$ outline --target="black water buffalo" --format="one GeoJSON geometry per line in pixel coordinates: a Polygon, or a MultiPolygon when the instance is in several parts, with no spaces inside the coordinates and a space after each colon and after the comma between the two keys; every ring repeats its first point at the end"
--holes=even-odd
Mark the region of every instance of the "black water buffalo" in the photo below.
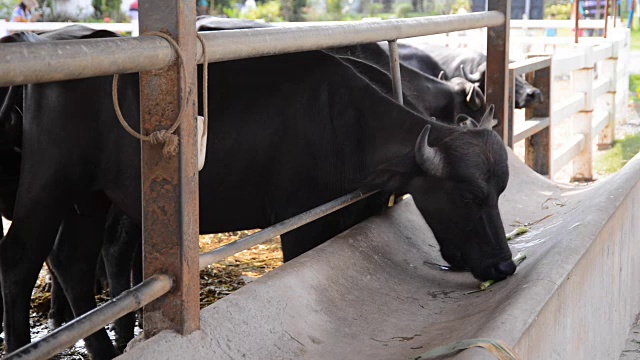
{"type": "MultiPolygon", "coordinates": [[[[455,49],[431,44],[422,46],[418,48],[410,45],[398,43],[400,61],[425,73],[438,76],[443,70],[447,78],[462,77],[474,83],[479,83],[481,89],[485,89],[486,55],[480,52],[470,49],[463,48],[455,49]],[[433,65],[434,59],[438,65],[433,65]]],[[[522,77],[518,76],[515,80],[515,108],[524,108],[543,101],[543,96],[541,91],[525,81],[522,77]]]]}
{"type": "MultiPolygon", "coordinates": [[[[424,116],[435,117],[440,121],[450,124],[454,124],[459,115],[463,114],[470,117],[476,121],[480,121],[486,110],[486,101],[482,90],[461,76],[445,81],[400,64],[403,95],[406,105],[424,116]]],[[[328,49],[326,51],[339,57],[387,95],[391,95],[392,91],[388,56],[383,49],[386,43],[379,44],[365,44],[328,49]]],[[[212,31],[274,27],[274,25],[248,20],[224,19],[211,16],[199,16],[196,23],[198,31],[212,31]]],[[[437,67],[437,62],[432,61],[437,67]]]]}
{"type": "MultiPolygon", "coordinates": [[[[410,193],[439,241],[443,257],[455,267],[468,268],[479,279],[501,279],[515,272],[497,205],[498,198],[508,183],[507,153],[500,138],[484,126],[491,122],[491,115],[481,121],[483,128],[471,129],[444,125],[422,117],[394,102],[342,61],[321,51],[210,64],[210,83],[225,91],[209,91],[212,134],[217,135],[208,142],[207,161],[200,175],[200,233],[211,233],[267,226],[356,189],[383,188],[383,192],[281,237],[286,261],[306,251],[384,208],[389,192],[410,193]]],[[[28,300],[40,266],[49,253],[67,209],[76,208],[81,217],[70,225],[65,221],[61,231],[83,231],[84,239],[102,237],[107,209],[102,193],[136,222],[140,222],[140,145],[119,126],[111,102],[111,76],[89,79],[25,86],[22,166],[13,225],[0,244],[0,275],[5,303],[5,336],[8,352],[29,342],[28,300]]],[[[120,105],[132,128],[139,129],[138,75],[122,75],[119,90],[120,105]]],[[[83,251],[84,261],[96,263],[95,245],[89,249],[67,249],[67,260],[83,251]]],[[[74,287],[77,276],[69,269],[58,276],[65,289],[74,287]]],[[[110,357],[114,353],[94,351],[96,357],[110,357]]],[[[60,255],[52,263],[65,261],[60,255]]],[[[100,341],[110,344],[106,335],[100,341]]]]}
{"type": "MultiPolygon", "coordinates": [[[[486,111],[486,102],[482,90],[476,85],[460,77],[454,78],[449,81],[443,81],[428,74],[423,73],[400,63],[400,69],[403,92],[403,98],[407,101],[407,105],[424,116],[435,117],[443,123],[454,124],[459,115],[464,114],[479,122],[486,111]]],[[[392,91],[388,56],[380,44],[363,44],[330,49],[329,52],[341,58],[382,91],[390,95],[392,91]],[[348,59],[355,58],[369,64],[370,66],[348,59]],[[386,76],[379,72],[384,71],[386,76]]]]}
{"type": "MultiPolygon", "coordinates": [[[[0,144],[0,215],[12,221],[20,171],[23,101],[22,97],[23,91],[22,86],[0,88],[0,144]]],[[[73,318],[73,314],[55,274],[60,271],[59,266],[73,265],[77,270],[80,263],[83,270],[77,273],[84,276],[84,280],[74,284],[73,289],[67,291],[72,298],[75,293],[83,293],[82,287],[94,279],[95,263],[88,262],[82,257],[71,262],[67,261],[55,265],[48,261],[49,268],[52,272],[51,301],[51,309],[49,313],[49,322],[51,327],[56,327],[73,318]]],[[[108,241],[103,250],[103,256],[112,263],[107,265],[107,269],[111,270],[110,278],[112,285],[109,293],[115,297],[131,286],[130,275],[120,276],[123,271],[122,264],[129,258],[129,269],[131,269],[132,256],[136,251],[136,243],[127,239],[127,244],[122,245],[122,239],[105,235],[108,241]],[[126,283],[126,287],[121,284],[126,283]]],[[[33,42],[111,37],[118,36],[110,31],[96,30],[82,26],[72,25],[64,28],[44,33],[20,32],[0,39],[0,43],[33,42]]],[[[74,224],[79,222],[74,217],[81,217],[77,210],[72,208],[66,213],[61,232],[52,253],[53,258],[67,258],[64,250],[77,247],[77,241],[84,241],[85,234],[73,230],[74,224]],[[71,236],[77,233],[77,237],[71,236]]],[[[133,336],[133,321],[130,315],[116,321],[116,340],[121,350],[133,336]]],[[[117,230],[118,224],[122,222],[117,212],[112,211],[107,222],[107,235],[117,230]]],[[[78,301],[83,304],[84,311],[76,309],[77,316],[96,306],[94,299],[87,305],[86,299],[78,301]]],[[[94,341],[86,338],[88,349],[92,349],[94,341]]],[[[132,240],[136,236],[129,235],[132,240]]],[[[138,241],[140,236],[138,227],[138,241]]],[[[102,259],[98,265],[103,264],[102,259]]],[[[139,282],[138,278],[133,282],[139,282]]]]}

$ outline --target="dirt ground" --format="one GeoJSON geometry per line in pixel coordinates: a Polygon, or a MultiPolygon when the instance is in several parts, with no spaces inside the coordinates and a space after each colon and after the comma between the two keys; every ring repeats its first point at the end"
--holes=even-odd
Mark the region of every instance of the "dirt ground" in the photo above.
{"type": "MultiPolygon", "coordinates": [[[[255,279],[280,266],[283,262],[279,237],[260,244],[217,263],[210,265],[200,273],[200,306],[203,308],[222,298],[255,279]]],[[[32,339],[37,339],[49,333],[50,329],[47,320],[47,315],[50,308],[50,284],[45,266],[41,272],[32,296],[30,322],[32,339]]],[[[218,247],[237,240],[253,233],[258,230],[250,230],[200,236],[200,253],[212,250],[218,247]]],[[[89,359],[82,339],[73,346],[52,359],[89,359]]],[[[109,299],[108,290],[95,297],[99,303],[103,303],[109,299]]],[[[108,332],[112,339],[116,336],[108,327],[108,332]]],[[[11,224],[5,220],[5,230],[11,224]]],[[[136,328],[136,335],[140,333],[142,329],[136,328]]],[[[1,351],[0,356],[5,354],[1,351]]]]}

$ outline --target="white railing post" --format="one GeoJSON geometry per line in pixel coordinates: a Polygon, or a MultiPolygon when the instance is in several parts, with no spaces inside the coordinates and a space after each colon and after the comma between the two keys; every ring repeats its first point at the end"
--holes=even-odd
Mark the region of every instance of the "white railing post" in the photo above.
{"type": "Polygon", "coordinates": [[[585,101],[584,106],[579,112],[574,115],[572,123],[572,132],[575,134],[582,134],[584,137],[584,146],[577,157],[573,161],[572,180],[585,181],[592,180],[593,176],[592,169],[592,127],[594,103],[593,94],[593,79],[594,73],[593,46],[577,45],[575,49],[583,52],[585,61],[584,68],[573,71],[571,77],[572,93],[581,92],[585,94],[585,101]]]}
{"type": "Polygon", "coordinates": [[[616,104],[616,118],[625,122],[628,117],[628,109],[627,104],[629,97],[629,69],[630,35],[630,29],[624,28],[618,28],[616,32],[616,39],[618,43],[617,85],[616,104]]]}
{"type": "Polygon", "coordinates": [[[615,139],[616,107],[616,98],[618,82],[618,58],[620,41],[616,40],[610,40],[608,41],[612,46],[612,56],[602,61],[599,68],[600,70],[599,77],[601,76],[609,79],[609,87],[607,93],[604,95],[607,108],[608,116],[607,124],[603,130],[598,135],[598,140],[597,144],[600,151],[612,147],[615,139]]]}

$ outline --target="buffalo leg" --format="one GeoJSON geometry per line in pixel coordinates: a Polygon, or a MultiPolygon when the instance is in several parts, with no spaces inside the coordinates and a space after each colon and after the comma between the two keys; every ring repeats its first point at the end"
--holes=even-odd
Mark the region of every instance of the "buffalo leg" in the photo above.
{"type": "Polygon", "coordinates": [[[51,270],[51,276],[52,280],[51,285],[51,306],[48,315],[48,324],[50,329],[55,329],[59,327],[63,324],[73,319],[73,313],[63,289],[57,278],[51,270]]]}
{"type": "MultiPolygon", "coordinates": [[[[137,247],[141,242],[140,227],[136,225],[125,215],[112,206],[109,212],[105,233],[105,242],[102,248],[102,257],[104,258],[105,268],[109,282],[111,298],[115,298],[131,287],[131,280],[132,266],[137,247]]],[[[135,322],[135,313],[133,312],[115,320],[114,325],[116,337],[116,346],[119,351],[123,351],[129,342],[133,337],[135,322]]]]}
{"type": "Polygon", "coordinates": [[[0,280],[2,284],[2,293],[4,309],[5,350],[9,353],[25,345],[30,342],[29,314],[31,293],[43,264],[53,246],[61,221],[60,205],[65,199],[57,199],[48,191],[40,189],[27,203],[31,205],[17,206],[13,223],[7,234],[0,242],[0,280]],[[43,193],[45,196],[36,196],[43,193]]]}
{"type": "MultiPolygon", "coordinates": [[[[96,308],[96,302],[94,294],[94,289],[96,274],[96,265],[101,247],[105,223],[106,209],[97,207],[85,211],[81,211],[65,218],[58,240],[49,258],[52,269],[60,282],[76,317],[96,308]]],[[[84,339],[87,348],[93,359],[110,359],[118,355],[104,328],[84,339]]]]}

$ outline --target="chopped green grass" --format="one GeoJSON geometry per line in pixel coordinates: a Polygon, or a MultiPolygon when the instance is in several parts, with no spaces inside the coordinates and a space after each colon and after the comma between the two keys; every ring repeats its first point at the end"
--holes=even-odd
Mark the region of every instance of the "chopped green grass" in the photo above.
{"type": "Polygon", "coordinates": [[[632,158],[640,151],[640,134],[626,135],[623,139],[615,141],[614,147],[601,155],[595,162],[595,171],[599,174],[606,175],[614,173],[619,170],[632,158]]]}
{"type": "MultiPolygon", "coordinates": [[[[484,291],[489,287],[495,283],[495,280],[489,280],[482,282],[479,286],[479,290],[470,291],[465,293],[466,294],[470,294],[478,292],[484,291]]],[[[512,259],[516,266],[516,267],[520,265],[526,258],[526,253],[524,252],[520,252],[522,253],[519,253],[512,259]]]]}
{"type": "Polygon", "coordinates": [[[509,241],[520,235],[524,234],[528,232],[529,232],[529,228],[526,226],[520,226],[511,232],[506,235],[506,240],[509,241]]]}

